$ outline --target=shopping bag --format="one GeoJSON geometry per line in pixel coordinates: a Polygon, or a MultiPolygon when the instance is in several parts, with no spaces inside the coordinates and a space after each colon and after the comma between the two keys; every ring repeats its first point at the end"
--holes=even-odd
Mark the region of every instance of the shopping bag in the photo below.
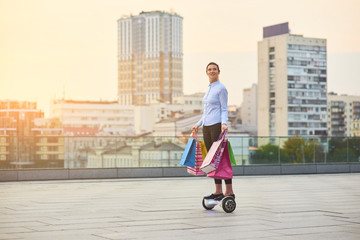
{"type": "Polygon", "coordinates": [[[206,155],[207,155],[207,151],[206,146],[204,142],[205,141],[200,141],[201,150],[203,159],[205,159],[206,155]]]}
{"type": "Polygon", "coordinates": [[[186,166],[195,167],[195,157],[196,143],[196,139],[194,138],[190,138],[182,155],[182,157],[180,163],[182,165],[186,166]]]}
{"type": "Polygon", "coordinates": [[[225,146],[227,146],[226,143],[229,140],[225,139],[224,140],[221,145],[221,146],[216,153],[215,156],[214,160],[213,160],[215,168],[218,168],[221,158],[222,155],[224,151],[225,146]]]}
{"type": "Polygon", "coordinates": [[[229,140],[228,142],[228,148],[229,154],[231,165],[232,166],[236,166],[236,162],[233,152],[230,142],[229,140]]]}
{"type": "Polygon", "coordinates": [[[233,175],[232,165],[231,167],[229,152],[228,141],[226,141],[225,144],[224,152],[221,157],[221,159],[219,165],[217,169],[207,174],[207,177],[209,177],[217,179],[232,179],[233,175]]]}
{"type": "MultiPolygon", "coordinates": [[[[205,145],[203,141],[196,141],[196,145],[195,162],[195,167],[187,167],[187,172],[193,175],[203,175],[205,174],[200,168],[203,162],[203,157],[202,144],[205,148],[205,145]]],[[[206,151],[206,148],[205,149],[206,151]]]]}
{"type": "Polygon", "coordinates": [[[220,134],[219,138],[215,143],[214,141],[206,156],[201,167],[200,167],[203,172],[208,173],[214,171],[218,165],[222,153],[223,153],[222,149],[222,145],[227,131],[225,131],[224,134],[220,134]]]}

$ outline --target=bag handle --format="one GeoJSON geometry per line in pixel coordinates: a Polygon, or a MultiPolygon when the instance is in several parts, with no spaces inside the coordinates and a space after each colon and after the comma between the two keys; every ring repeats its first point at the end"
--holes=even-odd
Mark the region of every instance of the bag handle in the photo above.
{"type": "Polygon", "coordinates": [[[219,137],[217,141],[218,141],[222,138],[224,138],[228,130],[226,129],[224,133],[222,133],[224,134],[220,133],[219,137]]]}
{"type": "Polygon", "coordinates": [[[193,137],[194,136],[194,138],[196,139],[196,142],[198,142],[196,131],[195,133],[193,132],[190,135],[190,137],[193,137]],[[193,133],[194,133],[194,134],[193,133]]]}

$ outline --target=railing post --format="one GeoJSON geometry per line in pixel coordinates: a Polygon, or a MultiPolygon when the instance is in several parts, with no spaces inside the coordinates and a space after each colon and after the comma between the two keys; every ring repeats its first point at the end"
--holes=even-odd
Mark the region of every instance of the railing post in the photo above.
{"type": "Polygon", "coordinates": [[[244,163],[243,156],[244,158],[243,153],[244,143],[243,142],[244,138],[242,135],[241,140],[242,138],[241,145],[241,165],[244,165],[244,163]]]}
{"type": "Polygon", "coordinates": [[[349,139],[347,136],[346,140],[347,146],[346,150],[347,148],[347,163],[349,163],[349,150],[348,139],[349,139]]]}
{"type": "Polygon", "coordinates": [[[315,165],[315,147],[316,149],[315,139],[313,139],[313,144],[314,142],[313,147],[313,162],[315,165]]]}
{"type": "Polygon", "coordinates": [[[281,165],[281,160],[280,153],[281,153],[280,149],[280,145],[281,141],[280,142],[281,137],[278,137],[279,141],[278,142],[278,157],[279,165],[281,165]]]}

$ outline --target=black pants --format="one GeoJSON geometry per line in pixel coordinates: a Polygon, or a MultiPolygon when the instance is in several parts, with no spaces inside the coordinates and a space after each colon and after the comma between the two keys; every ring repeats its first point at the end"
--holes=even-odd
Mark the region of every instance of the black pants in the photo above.
{"type": "MultiPolygon", "coordinates": [[[[207,126],[203,126],[203,134],[205,145],[207,149],[208,152],[213,142],[217,141],[221,133],[221,123],[218,123],[213,125],[207,126]]],[[[225,184],[232,184],[232,179],[226,179],[225,182],[225,184]]],[[[213,179],[215,180],[215,184],[220,184],[222,183],[221,179],[213,179]]]]}

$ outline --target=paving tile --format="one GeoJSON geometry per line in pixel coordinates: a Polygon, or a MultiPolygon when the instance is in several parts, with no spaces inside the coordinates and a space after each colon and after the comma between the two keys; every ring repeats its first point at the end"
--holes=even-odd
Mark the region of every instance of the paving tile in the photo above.
{"type": "Polygon", "coordinates": [[[3,234],[7,234],[9,235],[13,233],[21,233],[30,232],[34,232],[34,230],[24,227],[7,227],[5,226],[0,228],[0,235],[3,234]]]}
{"type": "Polygon", "coordinates": [[[342,227],[334,226],[328,226],[322,227],[324,226],[318,227],[311,226],[309,227],[305,227],[287,228],[277,229],[273,229],[270,231],[275,232],[281,234],[285,236],[293,236],[302,235],[302,236],[310,234],[327,233],[332,233],[342,231],[343,229],[342,227]]]}
{"type": "Polygon", "coordinates": [[[0,240],[18,240],[22,238],[19,238],[11,234],[6,234],[0,233],[0,240]]]}

